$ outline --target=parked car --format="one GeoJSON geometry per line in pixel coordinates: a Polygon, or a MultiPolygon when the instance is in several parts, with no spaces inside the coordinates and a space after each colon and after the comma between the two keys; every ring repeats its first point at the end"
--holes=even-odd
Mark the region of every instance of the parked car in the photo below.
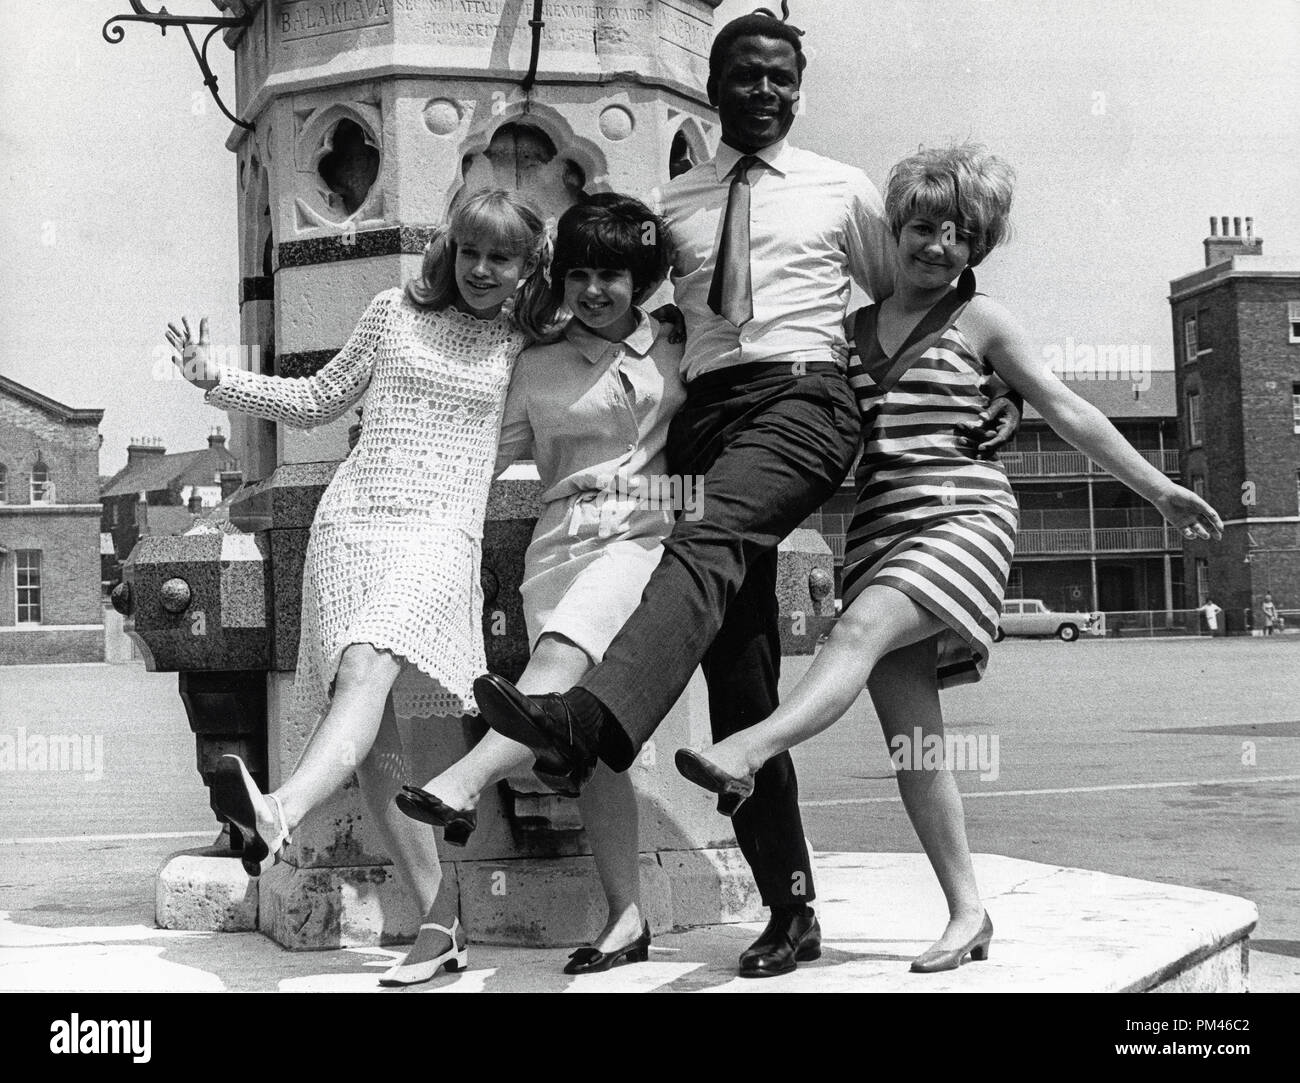
{"type": "Polygon", "coordinates": [[[1104,614],[1097,612],[1056,612],[1049,609],[1040,599],[1005,599],[1002,605],[1002,616],[999,628],[995,634],[995,641],[1000,641],[1008,635],[1023,636],[1055,636],[1066,642],[1075,641],[1083,631],[1098,637],[1105,634],[1104,614]]]}

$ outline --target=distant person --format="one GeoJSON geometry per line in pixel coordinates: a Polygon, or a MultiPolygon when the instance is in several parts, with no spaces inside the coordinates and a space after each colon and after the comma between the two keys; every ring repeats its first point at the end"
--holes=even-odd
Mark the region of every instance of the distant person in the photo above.
{"type": "Polygon", "coordinates": [[[548,247],[544,221],[513,193],[489,189],[465,199],[427,248],[419,278],[375,295],[344,347],[316,374],[294,379],[219,367],[210,360],[206,317],[194,342],[187,320],[167,332],[185,379],[206,390],[209,404],[307,429],[331,421],[364,398],[366,423],[357,446],[327,485],[312,521],[302,580],[301,634],[291,711],[312,733],[295,769],[274,792],[262,794],[239,756],[220,758],[213,784],[214,807],[244,835],[243,867],[253,877],[267,867],[301,821],[355,774],[386,849],[426,917],[410,953],[380,979],[381,984],[408,984],[466,964],[465,938],[451,893],[439,898],[441,873],[434,835],[401,814],[392,803],[406,776],[395,713],[455,720],[475,709],[471,682],[485,665],[480,577],[482,529],[503,404],[514,363],[529,337],[506,304],[519,298],[514,313],[528,309],[529,292],[546,288],[539,268],[548,247]],[[405,712],[389,697],[400,674],[414,666],[425,678],[412,683],[405,712]]]}
{"type": "Polygon", "coordinates": [[[1261,607],[1264,618],[1264,635],[1271,635],[1282,630],[1282,619],[1274,602],[1271,593],[1265,593],[1261,607]]]}
{"type": "MultiPolygon", "coordinates": [[[[972,144],[918,152],[893,167],[885,199],[886,216],[897,243],[894,293],[857,314],[855,339],[860,357],[848,370],[863,422],[865,449],[858,471],[856,510],[847,535],[842,615],[803,678],[766,720],[735,733],[703,754],[679,749],[676,763],[687,778],[738,803],[748,797],[761,766],[832,725],[869,689],[891,751],[899,739],[945,746],[939,688],[980,679],[995,635],[1013,553],[1019,507],[1003,466],[975,456],[953,432],[957,423],[989,409],[989,380],[995,372],[1023,396],[1058,434],[1154,505],[1189,537],[1221,537],[1222,521],[1205,500],[1169,480],[1130,445],[1100,411],[1073,392],[1036,357],[1025,331],[1002,306],[977,292],[973,270],[1006,235],[1014,175],[1005,163],[972,144]]],[[[911,964],[917,973],[954,969],[966,958],[986,959],[993,930],[973,873],[959,790],[947,767],[898,769],[896,776],[905,807],[942,887],[951,916],[941,937],[911,964]]]]}
{"type": "Polygon", "coordinates": [[[1217,635],[1219,626],[1219,615],[1224,611],[1211,598],[1207,598],[1206,602],[1200,609],[1205,621],[1208,632],[1212,636],[1217,635]]]}

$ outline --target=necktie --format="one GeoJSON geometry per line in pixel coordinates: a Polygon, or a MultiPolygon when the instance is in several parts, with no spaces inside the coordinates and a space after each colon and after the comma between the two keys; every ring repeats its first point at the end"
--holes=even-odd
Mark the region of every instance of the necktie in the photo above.
{"type": "Polygon", "coordinates": [[[745,155],[739,159],[733,169],[722,233],[708,299],[710,309],[738,327],[753,318],[752,286],[750,259],[750,204],[751,188],[747,171],[761,160],[753,155],[745,155]]]}

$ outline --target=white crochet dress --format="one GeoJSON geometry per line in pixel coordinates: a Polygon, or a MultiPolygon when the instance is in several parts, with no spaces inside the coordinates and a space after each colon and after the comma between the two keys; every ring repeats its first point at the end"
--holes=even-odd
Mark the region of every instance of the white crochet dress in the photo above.
{"type": "Polygon", "coordinates": [[[399,288],[375,296],[343,349],[313,377],[280,378],[227,369],[207,396],[208,403],[306,429],[336,419],[361,399],[365,415],[359,443],[337,471],[319,502],[311,530],[304,566],[300,643],[293,703],[294,716],[313,731],[326,707],[343,649],[354,643],[368,643],[399,655],[409,663],[392,694],[399,717],[451,716],[476,712],[470,682],[485,671],[480,574],[481,538],[503,403],[513,364],[526,340],[503,316],[487,322],[451,309],[431,313],[414,306],[399,288]]]}

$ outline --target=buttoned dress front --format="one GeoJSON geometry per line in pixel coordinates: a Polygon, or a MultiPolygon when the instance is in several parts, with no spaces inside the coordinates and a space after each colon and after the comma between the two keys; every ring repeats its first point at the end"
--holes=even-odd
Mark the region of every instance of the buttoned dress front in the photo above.
{"type": "Polygon", "coordinates": [[[575,643],[596,662],[637,604],[662,552],[662,541],[673,528],[676,501],[667,497],[682,491],[668,480],[664,447],[670,420],[686,397],[679,373],[683,348],[668,341],[670,330],[638,308],[636,328],[622,341],[609,342],[572,319],[559,341],[528,348],[518,360],[504,407],[496,468],[498,473],[515,460],[532,455],[543,486],[542,508],[526,558],[521,593],[530,650],[545,633],[559,634],[575,643]]]}

